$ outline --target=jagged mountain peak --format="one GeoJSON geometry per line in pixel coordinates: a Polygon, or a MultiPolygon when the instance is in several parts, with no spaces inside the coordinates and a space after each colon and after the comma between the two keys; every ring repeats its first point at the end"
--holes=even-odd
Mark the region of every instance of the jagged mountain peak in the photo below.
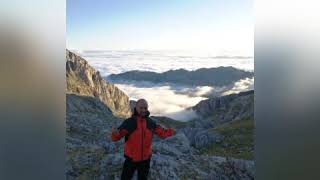
{"type": "Polygon", "coordinates": [[[115,116],[125,118],[130,116],[131,114],[129,98],[126,94],[114,85],[106,81],[101,77],[100,73],[90,66],[88,62],[83,58],[68,50],[66,50],[66,69],[67,91],[68,94],[75,94],[85,96],[90,96],[95,97],[101,100],[112,112],[115,116]]]}
{"type": "Polygon", "coordinates": [[[254,90],[249,90],[251,91],[241,92],[237,94],[232,94],[224,96],[203,100],[191,108],[201,117],[203,122],[208,122],[213,125],[216,125],[225,123],[246,118],[253,118],[254,114],[254,90]]]}

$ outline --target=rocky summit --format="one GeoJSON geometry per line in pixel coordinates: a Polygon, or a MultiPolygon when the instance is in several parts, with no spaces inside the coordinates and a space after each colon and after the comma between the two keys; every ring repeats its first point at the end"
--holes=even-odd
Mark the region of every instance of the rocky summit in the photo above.
{"type": "MultiPolygon", "coordinates": [[[[88,179],[107,180],[120,179],[123,162],[124,140],[116,142],[112,142],[110,138],[112,127],[118,127],[121,123],[130,113],[130,106],[134,105],[133,101],[130,102],[128,97],[115,86],[103,80],[99,74],[82,58],[67,50],[67,93],[66,97],[67,111],[66,117],[67,121],[66,128],[67,132],[66,143],[67,156],[66,161],[66,179],[70,180],[77,179],[88,179]]],[[[253,159],[243,155],[253,151],[253,146],[251,143],[253,135],[252,131],[253,127],[251,121],[241,119],[243,116],[239,113],[231,112],[237,108],[230,108],[231,104],[241,101],[251,101],[251,98],[244,98],[237,100],[243,95],[233,95],[235,96],[224,109],[229,113],[236,114],[239,119],[232,118],[226,123],[214,127],[202,125],[197,127],[193,126],[195,121],[206,122],[208,117],[212,116],[211,112],[217,111],[217,106],[197,106],[196,111],[198,109],[201,114],[200,119],[195,119],[193,123],[185,122],[178,122],[166,117],[152,117],[156,122],[166,127],[173,127],[177,129],[177,133],[175,136],[162,140],[155,136],[153,144],[153,155],[151,161],[151,166],[149,176],[149,180],[193,180],[197,179],[204,180],[254,179],[255,169],[253,159]],[[231,142],[239,140],[245,139],[249,143],[240,146],[236,146],[231,142]],[[205,107],[200,112],[199,108],[205,107]],[[241,122],[236,124],[232,122],[241,122]]],[[[237,107],[241,109],[246,109],[246,103],[238,103],[237,107]]]]}
{"type": "Polygon", "coordinates": [[[195,122],[196,126],[207,126],[212,127],[233,121],[240,120],[247,118],[253,118],[254,114],[254,91],[252,90],[250,91],[243,92],[236,94],[232,94],[220,97],[206,99],[201,101],[192,108],[201,118],[199,118],[198,122],[195,122]]]}
{"type": "Polygon", "coordinates": [[[127,95],[114,85],[109,83],[103,79],[98,71],[97,71],[88,64],[88,62],[81,57],[67,50],[66,51],[66,69],[67,91],[68,94],[75,94],[83,96],[88,96],[95,97],[101,100],[112,112],[115,116],[124,118],[130,116],[131,114],[129,98],[127,95]]]}

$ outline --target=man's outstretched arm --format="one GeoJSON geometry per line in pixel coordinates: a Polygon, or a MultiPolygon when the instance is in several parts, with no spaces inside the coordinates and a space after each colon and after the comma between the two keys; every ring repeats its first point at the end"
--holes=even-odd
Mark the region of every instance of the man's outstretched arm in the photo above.
{"type": "Polygon", "coordinates": [[[159,125],[157,125],[155,131],[155,132],[159,138],[160,137],[162,139],[164,139],[168,137],[172,136],[176,134],[175,130],[171,128],[167,129],[164,128],[159,125]]]}
{"type": "Polygon", "coordinates": [[[112,133],[111,137],[112,141],[117,141],[119,140],[126,135],[127,135],[128,131],[125,129],[121,129],[120,131],[116,130],[118,129],[112,128],[112,133]]]}

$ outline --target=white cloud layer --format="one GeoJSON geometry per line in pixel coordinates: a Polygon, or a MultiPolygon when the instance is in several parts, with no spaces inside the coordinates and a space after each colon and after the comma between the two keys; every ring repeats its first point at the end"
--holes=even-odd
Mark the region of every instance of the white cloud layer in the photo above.
{"type": "Polygon", "coordinates": [[[220,56],[220,54],[208,53],[201,53],[178,51],[86,51],[82,52],[76,52],[83,57],[96,69],[101,72],[102,76],[107,76],[113,73],[116,74],[121,73],[132,70],[150,71],[157,72],[164,72],[169,70],[178,69],[182,68],[188,70],[195,70],[201,68],[207,68],[223,66],[232,66],[236,68],[252,71],[254,70],[253,58],[243,57],[233,57],[227,56],[223,59],[222,57],[218,58],[215,56],[220,56]]]}
{"type": "Polygon", "coordinates": [[[157,116],[166,116],[177,120],[186,121],[190,120],[196,117],[196,113],[191,110],[186,110],[186,108],[191,107],[195,105],[202,100],[207,99],[203,97],[191,97],[187,95],[183,94],[178,94],[173,91],[170,86],[146,87],[137,87],[133,85],[125,84],[114,84],[122,90],[127,94],[128,94],[131,99],[136,100],[142,98],[146,99],[149,104],[149,109],[152,115],[157,116]]]}
{"type": "Polygon", "coordinates": [[[233,84],[235,85],[231,88],[233,89],[227,90],[220,95],[226,95],[236,93],[243,92],[241,91],[253,90],[254,88],[254,78],[248,78],[240,80],[237,82],[233,84]]]}
{"type": "Polygon", "coordinates": [[[166,116],[178,120],[183,121],[187,121],[197,117],[196,113],[193,110],[186,109],[195,105],[201,101],[207,99],[205,96],[218,96],[231,94],[249,90],[253,89],[254,83],[254,78],[251,79],[247,78],[248,79],[243,79],[235,83],[234,86],[226,87],[213,87],[203,86],[193,87],[181,86],[173,84],[156,84],[148,82],[141,82],[118,84],[114,84],[118,87],[128,95],[132,100],[136,100],[142,98],[146,99],[149,103],[149,109],[152,115],[159,116],[166,116]]]}
{"type": "MultiPolygon", "coordinates": [[[[189,70],[195,70],[201,68],[206,68],[224,66],[232,66],[236,68],[252,71],[254,70],[254,62],[253,58],[243,57],[232,57],[216,58],[221,54],[185,52],[181,51],[88,51],[84,52],[76,52],[86,59],[96,70],[100,71],[101,75],[105,77],[113,73],[116,74],[132,70],[148,71],[159,72],[159,73],[170,70],[182,68],[189,70]]],[[[230,94],[253,89],[254,79],[247,78],[239,81],[232,85],[226,87],[192,86],[185,86],[168,83],[155,84],[150,82],[117,82],[116,86],[117,86],[127,94],[131,99],[135,100],[140,98],[144,98],[148,100],[152,115],[164,116],[183,121],[187,121],[196,117],[196,113],[191,110],[186,110],[186,108],[196,105],[199,102],[209,96],[211,97],[230,94]]]]}

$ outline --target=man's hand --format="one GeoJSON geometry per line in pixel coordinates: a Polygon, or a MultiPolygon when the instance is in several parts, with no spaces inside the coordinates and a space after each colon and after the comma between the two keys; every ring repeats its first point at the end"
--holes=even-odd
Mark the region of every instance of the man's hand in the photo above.
{"type": "Polygon", "coordinates": [[[116,128],[112,127],[112,134],[118,134],[119,132],[116,128]]]}
{"type": "Polygon", "coordinates": [[[177,130],[173,129],[173,135],[176,135],[176,131],[177,130]]]}

